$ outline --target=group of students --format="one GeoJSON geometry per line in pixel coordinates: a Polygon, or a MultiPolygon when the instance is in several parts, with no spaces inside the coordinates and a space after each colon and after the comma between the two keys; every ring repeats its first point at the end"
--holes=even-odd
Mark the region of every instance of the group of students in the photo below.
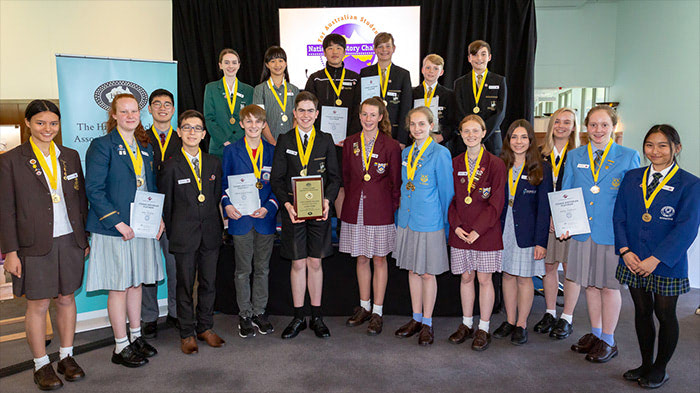
{"type": "Polygon", "coordinates": [[[7,193],[0,203],[0,247],[7,255],[4,268],[13,275],[14,294],[27,297],[27,337],[35,362],[34,380],[42,390],[63,386],[49,361],[44,344],[45,316],[51,298],[57,298],[57,327],[61,344],[58,371],[70,382],[86,375],[71,354],[76,314],[73,294],[82,284],[85,257],[89,254],[86,291],[108,290],[108,312],[115,339],[112,363],[138,368],[157,352],[141,332],[155,335],[155,320],[145,316],[155,289],[148,286],[163,279],[161,249],[165,255],[169,292],[168,321],[179,328],[182,351],[188,355],[198,351],[197,339],[217,348],[225,343],[213,330],[214,285],[224,217],[233,238],[239,336],[248,337],[275,331],[266,314],[269,265],[278,213],[281,221],[281,257],[292,260],[290,275],[294,316],[280,336],[289,340],[308,327],[302,306],[308,289],[312,311],[309,326],[319,338],[331,336],[321,313],[323,275],[321,261],[332,254],[330,216],[334,210],[341,223],[339,250],[356,258],[360,300],[346,326],[367,325],[367,335],[381,334],[390,252],[399,268],[407,270],[413,317],[394,334],[403,338],[417,335],[420,346],[434,343],[432,316],[438,289],[435,277],[449,270],[459,276],[463,320],[448,341],[458,344],[472,338],[471,348],[481,352],[490,346],[492,335],[520,346],[528,341],[527,321],[533,302],[533,276],[544,275],[546,313],[533,330],[563,340],[573,332],[572,314],[584,285],[592,330],[571,347],[592,362],[606,362],[619,353],[614,338],[621,302],[620,288],[627,284],[635,304],[635,321],[643,363],[623,376],[646,387],[658,387],[667,380],[666,366],[678,342],[677,297],[689,290],[687,251],[700,225],[700,181],[675,162],[682,145],[675,129],[665,124],[652,127],[645,137],[642,151],[651,164],[641,168],[639,154],[612,141],[618,115],[608,106],[595,106],[585,118],[589,144],[576,148],[576,114],[564,107],[551,116],[543,148],[537,146],[533,126],[525,120],[513,121],[502,139],[499,131],[506,99],[505,79],[487,70],[491,48],[481,40],[470,44],[468,57],[474,71],[456,81],[454,91],[437,84],[444,62],[438,55],[428,55],[423,62],[424,82],[409,94],[408,72],[390,62],[395,47],[392,35],[380,32],[374,42],[379,65],[367,67],[359,75],[344,68],[345,38],[331,33],[322,42],[328,65],[311,76],[303,92],[289,83],[284,51],[277,46],[267,50],[261,83],[254,89],[235,78],[241,61],[235,50],[223,49],[218,61],[224,78],[206,85],[203,115],[193,109],[182,112],[173,131],[174,98],[170,92],[159,88],[150,95],[148,108],[155,122],[149,131],[141,125],[138,103],[129,93],[115,96],[108,114],[107,135],[93,140],[86,154],[85,178],[77,152],[52,142],[60,127],[60,110],[48,100],[34,100],[24,113],[31,134],[29,141],[0,157],[0,187],[7,193]],[[591,234],[555,237],[547,193],[581,186],[591,227],[591,234]],[[134,237],[129,215],[137,190],[165,194],[159,240],[134,237]],[[321,176],[324,190],[323,218],[302,221],[295,210],[291,177],[321,176]],[[228,197],[229,176],[254,175],[261,208],[244,216],[228,197]],[[319,127],[322,111],[334,106],[348,107],[348,137],[338,144],[319,127]],[[489,324],[495,297],[492,275],[503,271],[503,294],[507,320],[491,333],[489,324]],[[382,95],[359,102],[360,76],[381,75],[382,95]],[[565,265],[564,310],[557,319],[558,263],[565,265]],[[479,283],[479,324],[474,324],[475,280],[479,283]],[[653,312],[660,322],[656,359],[653,312]],[[208,154],[198,147],[208,132],[211,137],[208,154]],[[441,96],[437,119],[429,103],[437,96],[441,96]],[[198,281],[197,307],[192,300],[195,276],[198,281]],[[427,106],[412,107],[414,98],[422,98],[427,106]]]}

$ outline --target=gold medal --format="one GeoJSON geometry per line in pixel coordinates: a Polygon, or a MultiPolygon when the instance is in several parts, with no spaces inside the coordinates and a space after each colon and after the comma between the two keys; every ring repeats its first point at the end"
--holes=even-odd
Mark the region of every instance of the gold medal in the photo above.
{"type": "Polygon", "coordinates": [[[335,104],[339,106],[342,105],[342,101],[339,97],[337,100],[336,98],[335,104]]]}
{"type": "Polygon", "coordinates": [[[477,106],[476,105],[473,109],[473,113],[478,114],[480,112],[480,108],[477,106]]]}
{"type": "Polygon", "coordinates": [[[472,198],[470,196],[466,196],[468,197],[465,197],[464,202],[468,205],[472,203],[472,198]]]}
{"type": "Polygon", "coordinates": [[[595,185],[591,187],[590,190],[593,194],[598,194],[600,191],[601,190],[599,186],[595,185]]]}
{"type": "Polygon", "coordinates": [[[137,187],[141,187],[144,183],[143,179],[141,178],[137,178],[136,185],[137,183],[137,187]]]}
{"type": "Polygon", "coordinates": [[[304,168],[300,171],[300,175],[303,176],[307,176],[307,170],[308,169],[304,168]]]}
{"type": "Polygon", "coordinates": [[[234,125],[236,122],[235,118],[231,117],[229,121],[231,125],[234,125]]]}
{"type": "Polygon", "coordinates": [[[371,177],[369,173],[365,173],[364,178],[363,176],[364,180],[365,181],[370,181],[371,177]]]}
{"type": "Polygon", "coordinates": [[[199,194],[197,199],[198,199],[199,202],[204,202],[206,198],[205,199],[205,195],[201,194],[199,194]]]}
{"type": "Polygon", "coordinates": [[[61,197],[57,194],[53,193],[55,194],[51,194],[52,199],[53,203],[59,203],[61,201],[61,197]]]}
{"type": "Polygon", "coordinates": [[[651,214],[647,213],[644,213],[642,216],[642,220],[645,222],[649,222],[653,219],[652,218],[651,214]]]}
{"type": "Polygon", "coordinates": [[[281,119],[283,122],[287,122],[288,120],[288,116],[285,114],[284,113],[281,117],[281,119]]]}
{"type": "Polygon", "coordinates": [[[256,182],[256,187],[257,189],[261,189],[263,188],[263,184],[259,181],[256,182]]]}
{"type": "Polygon", "coordinates": [[[414,190],[414,186],[413,186],[412,182],[408,181],[410,182],[407,182],[406,189],[410,191],[414,190]]]}

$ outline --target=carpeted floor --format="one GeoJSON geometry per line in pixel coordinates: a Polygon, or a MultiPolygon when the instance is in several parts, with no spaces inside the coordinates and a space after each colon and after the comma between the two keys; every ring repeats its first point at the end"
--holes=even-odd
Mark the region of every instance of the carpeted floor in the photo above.
{"type": "MultiPolygon", "coordinates": [[[[129,369],[110,363],[112,345],[78,355],[76,359],[87,372],[86,380],[67,384],[61,391],[71,392],[286,391],[438,391],[589,392],[642,391],[636,384],[621,379],[622,372],[640,363],[633,323],[633,307],[628,293],[623,290],[623,307],[616,337],[621,354],[606,364],[591,364],[569,349],[570,345],[590,330],[583,293],[575,314],[573,335],[564,341],[555,341],[532,332],[531,328],[544,313],[544,298],[536,296],[529,322],[530,342],[522,347],[512,346],[508,340],[495,340],[487,351],[479,353],[470,350],[469,344],[453,345],[446,340],[460,322],[460,318],[438,318],[434,319],[436,343],[428,348],[418,347],[416,337],[403,340],[393,337],[393,331],[407,321],[407,317],[385,316],[385,332],[376,337],[366,337],[364,327],[346,328],[342,317],[325,318],[333,336],[326,340],[317,339],[308,328],[293,340],[280,340],[279,335],[289,321],[288,317],[270,317],[277,331],[271,335],[242,340],[234,328],[238,317],[220,314],[215,316],[215,330],[228,342],[224,348],[217,349],[201,346],[199,354],[187,356],[180,352],[178,333],[173,329],[160,329],[158,338],[151,341],[160,352],[149,364],[138,369],[129,369]]],[[[681,329],[680,342],[669,367],[670,380],[662,389],[667,392],[697,392],[700,385],[700,316],[693,314],[700,303],[700,289],[679,298],[678,313],[681,329]]],[[[36,391],[30,370],[0,379],[2,393],[36,391]]],[[[31,359],[25,342],[21,341],[9,345],[3,344],[0,362],[1,367],[31,359]]],[[[111,337],[109,328],[77,335],[76,345],[111,337]]],[[[505,319],[501,313],[492,317],[492,331],[505,319]]],[[[49,352],[57,351],[58,343],[55,339],[49,347],[49,352]]]]}

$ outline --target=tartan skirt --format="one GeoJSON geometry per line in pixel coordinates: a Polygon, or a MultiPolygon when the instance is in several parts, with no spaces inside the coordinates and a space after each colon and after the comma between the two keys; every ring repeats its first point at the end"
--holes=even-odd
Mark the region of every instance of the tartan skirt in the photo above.
{"type": "Polygon", "coordinates": [[[690,288],[688,278],[676,278],[654,275],[653,273],[646,277],[636,274],[629,270],[626,265],[620,263],[617,267],[615,276],[621,284],[633,288],[645,288],[646,292],[651,292],[663,296],[677,296],[689,292],[690,288]]]}

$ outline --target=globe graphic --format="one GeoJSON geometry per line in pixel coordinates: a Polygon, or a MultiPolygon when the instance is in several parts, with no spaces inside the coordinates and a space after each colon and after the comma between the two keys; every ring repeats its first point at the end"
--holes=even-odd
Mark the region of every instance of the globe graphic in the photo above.
{"type": "MultiPolygon", "coordinates": [[[[354,23],[349,23],[338,26],[331,33],[339,34],[345,37],[348,45],[353,44],[372,44],[375,36],[371,30],[365,26],[354,23]]],[[[344,60],[345,67],[355,72],[359,73],[361,69],[375,62],[375,56],[373,52],[371,55],[346,56],[344,60]]]]}

